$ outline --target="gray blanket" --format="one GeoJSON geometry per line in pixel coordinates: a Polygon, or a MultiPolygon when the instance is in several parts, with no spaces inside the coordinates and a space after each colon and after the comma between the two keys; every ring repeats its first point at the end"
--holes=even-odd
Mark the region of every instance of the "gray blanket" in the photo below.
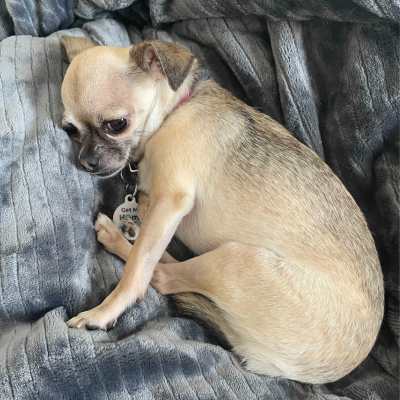
{"type": "Polygon", "coordinates": [[[400,42],[399,37],[400,9],[398,0],[271,0],[227,1],[199,0],[0,0],[0,399],[324,399],[398,399],[399,290],[398,273],[399,189],[400,42]],[[109,212],[122,200],[123,186],[121,179],[97,180],[76,168],[74,148],[60,126],[61,114],[60,87],[66,66],[59,39],[64,33],[90,36],[99,43],[127,46],[146,37],[178,41],[190,47],[208,68],[214,78],[250,104],[279,120],[301,140],[324,158],[346,185],[365,213],[380,253],[386,288],[386,313],[380,336],[369,358],[351,374],[334,384],[315,386],[252,374],[244,370],[215,334],[194,321],[174,314],[169,301],[150,288],[144,301],[130,308],[110,332],[67,329],[65,319],[100,302],[116,283],[123,264],[96,244],[92,221],[99,210],[109,212]]]}

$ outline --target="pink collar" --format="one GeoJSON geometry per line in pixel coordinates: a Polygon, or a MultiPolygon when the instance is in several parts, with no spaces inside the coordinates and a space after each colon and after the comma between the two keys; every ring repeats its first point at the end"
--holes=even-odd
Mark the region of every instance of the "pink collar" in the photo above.
{"type": "Polygon", "coordinates": [[[190,91],[186,93],[181,97],[181,98],[174,108],[173,111],[174,111],[180,107],[180,106],[184,104],[188,101],[189,101],[192,96],[192,92],[190,91]]]}

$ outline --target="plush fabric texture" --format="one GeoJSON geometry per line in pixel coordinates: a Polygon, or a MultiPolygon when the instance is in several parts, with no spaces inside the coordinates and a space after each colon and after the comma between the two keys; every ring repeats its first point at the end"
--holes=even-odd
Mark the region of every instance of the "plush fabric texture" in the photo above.
{"type": "Polygon", "coordinates": [[[149,0],[1,0],[0,8],[0,399],[279,399],[360,399],[387,400],[398,399],[399,289],[399,189],[400,41],[399,37],[400,7],[397,0],[328,0],[324,1],[262,0],[149,0]],[[108,180],[97,180],[77,168],[74,147],[60,127],[62,112],[60,88],[66,65],[59,39],[62,34],[88,35],[99,43],[123,46],[148,38],[177,41],[191,48],[216,80],[247,102],[280,121],[298,138],[317,152],[332,168],[348,188],[366,215],[380,254],[386,287],[386,313],[379,339],[367,360],[350,375],[333,384],[314,386],[249,373],[241,367],[235,356],[222,346],[218,337],[195,321],[174,315],[170,301],[150,288],[144,301],[130,308],[110,332],[68,329],[65,322],[69,317],[100,302],[118,281],[123,264],[96,244],[93,222],[99,209],[110,213],[123,200],[124,186],[119,177],[108,180]]]}

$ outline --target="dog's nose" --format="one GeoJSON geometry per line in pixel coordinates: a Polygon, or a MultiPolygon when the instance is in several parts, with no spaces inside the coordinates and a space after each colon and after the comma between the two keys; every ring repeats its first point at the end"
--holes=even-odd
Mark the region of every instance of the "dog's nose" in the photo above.
{"type": "Polygon", "coordinates": [[[79,160],[81,164],[87,171],[92,172],[96,170],[97,169],[99,162],[99,158],[94,155],[87,155],[84,157],[80,157],[79,160]]]}

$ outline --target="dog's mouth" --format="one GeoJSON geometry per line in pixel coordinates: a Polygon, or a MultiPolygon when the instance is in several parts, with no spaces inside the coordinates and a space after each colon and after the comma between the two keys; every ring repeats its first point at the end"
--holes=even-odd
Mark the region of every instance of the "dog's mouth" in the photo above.
{"type": "Polygon", "coordinates": [[[125,165],[122,166],[114,170],[106,169],[107,170],[95,171],[89,171],[85,169],[85,171],[89,173],[94,176],[105,179],[110,178],[116,175],[120,172],[121,172],[125,165]]]}

